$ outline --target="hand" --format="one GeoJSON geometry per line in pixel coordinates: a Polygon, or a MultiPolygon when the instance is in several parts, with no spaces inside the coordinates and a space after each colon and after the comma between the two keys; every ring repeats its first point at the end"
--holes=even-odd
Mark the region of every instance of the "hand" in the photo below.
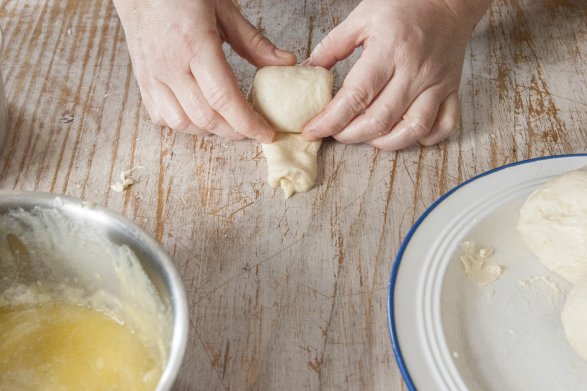
{"type": "Polygon", "coordinates": [[[256,66],[275,65],[292,65],[297,61],[294,54],[278,49],[243,17],[230,0],[209,1],[205,0],[114,0],[124,28],[134,71],[145,107],[154,123],[198,135],[216,134],[234,140],[246,137],[255,138],[262,142],[271,142],[274,134],[269,124],[255,112],[245,99],[222,50],[223,41],[228,42],[238,54],[256,66]]]}
{"type": "Polygon", "coordinates": [[[305,126],[303,133],[306,140],[316,140],[330,135],[342,143],[355,143],[366,142],[385,151],[394,151],[408,146],[417,141],[425,145],[436,144],[458,128],[459,120],[458,92],[465,49],[475,23],[479,20],[489,5],[489,0],[364,0],[345,20],[328,34],[316,47],[307,61],[311,65],[330,68],[338,61],[348,57],[358,45],[364,48],[360,58],[349,72],[340,90],[326,108],[305,126]],[[475,6],[470,6],[466,1],[471,1],[475,6]]]}

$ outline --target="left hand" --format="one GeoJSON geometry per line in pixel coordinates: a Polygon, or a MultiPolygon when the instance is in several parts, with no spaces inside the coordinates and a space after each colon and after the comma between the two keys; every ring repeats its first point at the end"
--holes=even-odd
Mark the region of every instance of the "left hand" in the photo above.
{"type": "Polygon", "coordinates": [[[489,0],[363,0],[344,21],[330,32],[316,47],[307,61],[308,65],[330,68],[338,61],[347,57],[359,46],[363,46],[361,57],[349,72],[341,88],[327,107],[304,127],[303,134],[308,141],[330,136],[343,143],[358,143],[365,142],[385,151],[394,151],[408,146],[417,141],[424,145],[431,145],[440,141],[456,130],[459,124],[459,108],[458,91],[466,46],[474,27],[489,5],[489,0]]]}

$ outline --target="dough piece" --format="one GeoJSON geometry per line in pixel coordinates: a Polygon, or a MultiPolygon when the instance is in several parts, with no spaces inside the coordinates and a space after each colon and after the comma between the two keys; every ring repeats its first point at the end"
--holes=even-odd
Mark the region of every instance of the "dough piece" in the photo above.
{"type": "Polygon", "coordinates": [[[500,277],[504,270],[502,266],[486,262],[493,256],[493,249],[489,248],[478,248],[474,242],[470,241],[465,241],[461,243],[461,249],[462,253],[458,256],[463,265],[464,271],[469,278],[480,286],[486,285],[495,281],[500,277]]]}
{"type": "Polygon", "coordinates": [[[587,360],[587,276],[585,276],[573,287],[568,296],[561,315],[561,319],[568,342],[573,348],[583,359],[587,360]]]}
{"type": "Polygon", "coordinates": [[[274,127],[277,133],[274,143],[262,145],[268,164],[268,181],[271,187],[282,187],[287,199],[295,192],[306,192],[314,186],[317,174],[317,154],[322,141],[306,142],[300,134],[305,124],[323,109],[332,98],[333,77],[331,72],[323,68],[317,67],[291,66],[271,66],[260,69],[256,74],[252,93],[253,105],[256,111],[263,115],[274,127]]]}
{"type": "Polygon", "coordinates": [[[277,132],[300,133],[306,123],[322,110],[332,98],[333,74],[329,71],[320,67],[307,67],[299,66],[270,66],[260,69],[255,76],[252,98],[255,109],[267,119],[277,132]]]}
{"type": "Polygon", "coordinates": [[[263,151],[267,160],[268,166],[268,183],[272,188],[281,187],[284,192],[286,198],[288,198],[295,192],[305,192],[312,188],[315,182],[317,174],[317,154],[321,144],[321,140],[312,142],[305,141],[301,134],[281,133],[277,133],[275,140],[272,144],[262,144],[263,151]]]}
{"type": "Polygon", "coordinates": [[[517,227],[526,245],[538,258],[547,267],[572,283],[576,283],[582,276],[587,274],[587,167],[578,170],[569,172],[552,180],[530,195],[520,210],[520,219],[517,227]]]}

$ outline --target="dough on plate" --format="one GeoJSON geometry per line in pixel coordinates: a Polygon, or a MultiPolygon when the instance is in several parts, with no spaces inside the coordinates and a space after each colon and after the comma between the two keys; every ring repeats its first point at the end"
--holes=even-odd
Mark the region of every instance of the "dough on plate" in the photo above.
{"type": "Polygon", "coordinates": [[[587,274],[587,166],[581,169],[569,172],[552,180],[530,195],[520,210],[520,219],[517,227],[526,245],[538,258],[547,267],[572,283],[576,283],[582,276],[587,274]]]}
{"type": "Polygon", "coordinates": [[[332,98],[333,77],[331,72],[323,68],[317,67],[291,66],[269,66],[259,70],[255,77],[252,94],[253,105],[254,109],[265,117],[278,133],[273,144],[263,144],[262,148],[267,160],[268,168],[268,184],[273,187],[281,187],[287,199],[295,192],[306,192],[314,186],[317,174],[317,155],[322,141],[307,142],[302,138],[301,132],[305,124],[323,109],[332,98]]]}
{"type": "Polygon", "coordinates": [[[561,318],[566,336],[569,343],[573,348],[583,359],[587,360],[587,274],[573,287],[568,296],[561,315],[561,318]]]}

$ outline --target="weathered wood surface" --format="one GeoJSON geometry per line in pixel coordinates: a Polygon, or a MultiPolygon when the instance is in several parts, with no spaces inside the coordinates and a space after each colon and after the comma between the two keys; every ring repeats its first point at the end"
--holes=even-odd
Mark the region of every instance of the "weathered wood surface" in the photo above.
{"type": "MultiPolygon", "coordinates": [[[[391,352],[386,317],[387,284],[395,252],[413,222],[434,199],[464,180],[493,167],[530,157],[587,150],[587,3],[581,0],[498,0],[478,26],[467,52],[461,91],[463,107],[461,131],[442,144],[428,148],[414,147],[398,153],[381,153],[367,146],[346,146],[327,141],[322,149],[318,188],[285,202],[281,193],[265,186],[266,167],[257,144],[250,141],[235,143],[213,138],[201,139],[152,126],[142,105],[132,72],[121,26],[110,0],[45,1],[4,0],[0,8],[0,20],[5,30],[5,51],[1,61],[9,103],[11,128],[0,161],[0,187],[4,189],[50,191],[93,200],[131,218],[156,238],[173,258],[185,281],[190,303],[190,342],[176,389],[198,390],[405,389],[391,352]],[[146,167],[138,173],[141,181],[123,195],[109,190],[121,171],[136,166],[146,167]],[[65,114],[73,114],[73,122],[62,120],[65,114]]],[[[247,17],[277,43],[296,52],[300,58],[352,9],[355,1],[331,0],[304,1],[243,0],[240,5],[247,17]]],[[[229,51],[230,59],[243,86],[249,85],[255,70],[229,51]]],[[[347,61],[336,67],[338,86],[350,66],[347,61]]]]}

